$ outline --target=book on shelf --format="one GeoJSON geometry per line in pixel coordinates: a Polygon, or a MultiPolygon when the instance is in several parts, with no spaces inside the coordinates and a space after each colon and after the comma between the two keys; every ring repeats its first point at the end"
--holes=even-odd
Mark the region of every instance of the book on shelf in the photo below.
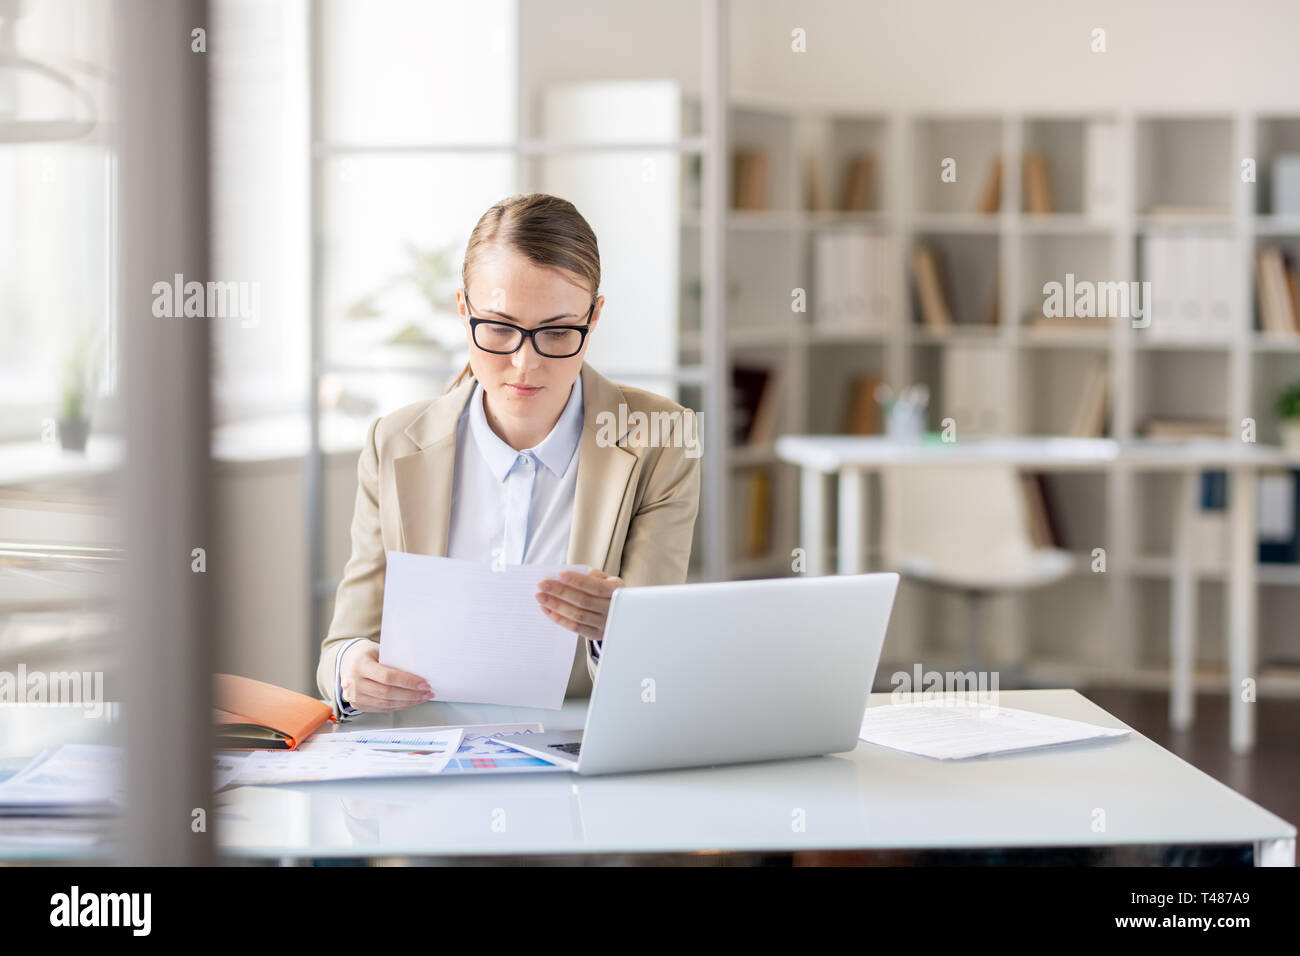
{"type": "Polygon", "coordinates": [[[840,197],[839,210],[847,212],[863,212],[871,210],[873,206],[872,197],[875,175],[875,158],[870,154],[857,154],[849,158],[845,168],[840,197]]]}
{"type": "Polygon", "coordinates": [[[1035,473],[1019,475],[1024,502],[1027,528],[1032,545],[1036,548],[1056,548],[1061,546],[1061,540],[1055,517],[1049,505],[1048,489],[1044,475],[1035,473]]]}
{"type": "Polygon", "coordinates": [[[1257,250],[1255,263],[1256,291],[1260,330],[1271,335],[1282,336],[1293,336],[1300,333],[1300,291],[1297,286],[1295,261],[1286,251],[1277,246],[1264,246],[1257,250]]]}
{"type": "Polygon", "coordinates": [[[1045,156],[1040,151],[1027,151],[1023,158],[1024,196],[1025,207],[1028,212],[1034,214],[1049,214],[1055,211],[1052,200],[1048,173],[1045,156]]]}
{"type": "Polygon", "coordinates": [[[757,445],[772,441],[774,436],[774,420],[776,408],[776,390],[774,373],[766,367],[735,365],[732,370],[732,439],[734,445],[757,445]]]}
{"type": "Polygon", "coordinates": [[[995,274],[994,280],[983,318],[983,326],[995,326],[999,325],[1000,295],[1001,282],[999,276],[995,274]]]}
{"type": "Polygon", "coordinates": [[[860,229],[836,229],[816,232],[813,239],[813,277],[814,281],[813,322],[816,328],[823,330],[885,332],[898,314],[896,290],[898,278],[897,241],[894,237],[876,234],[860,229]]]}
{"type": "Polygon", "coordinates": [[[912,271],[919,304],[922,322],[928,328],[941,331],[948,331],[954,323],[935,254],[928,245],[918,244],[913,252],[912,261],[912,271]]]}
{"type": "Polygon", "coordinates": [[[1226,339],[1230,333],[1235,265],[1234,242],[1231,238],[1165,235],[1149,235],[1143,241],[1143,278],[1151,283],[1149,301],[1145,303],[1149,326],[1137,333],[1158,340],[1226,339]]]}
{"type": "Polygon", "coordinates": [[[805,207],[808,211],[815,212],[823,211],[827,208],[824,189],[822,184],[820,166],[817,155],[811,153],[805,156],[804,173],[805,207]]]}
{"type": "Polygon", "coordinates": [[[736,210],[755,211],[767,209],[768,157],[766,151],[751,149],[737,149],[733,152],[732,163],[732,208],[736,210]]]}
{"type": "Polygon", "coordinates": [[[1142,429],[1145,437],[1157,439],[1227,438],[1229,433],[1227,423],[1221,420],[1182,418],[1155,418],[1147,421],[1142,429]]]}
{"type": "Polygon", "coordinates": [[[1032,328],[1046,330],[1051,332],[1058,331],[1099,330],[1104,331],[1112,329],[1112,319],[1108,316],[1054,316],[1043,314],[1040,310],[1037,314],[1032,310],[1026,314],[1027,324],[1032,328]]]}
{"type": "Polygon", "coordinates": [[[992,161],[985,180],[984,186],[976,206],[976,212],[990,214],[998,212],[1001,200],[1002,161],[1000,156],[995,156],[992,161]]]}
{"type": "Polygon", "coordinates": [[[850,382],[848,400],[844,417],[843,430],[845,434],[879,434],[883,432],[883,421],[881,409],[875,397],[875,389],[884,382],[879,376],[869,374],[857,376],[850,382]]]}
{"type": "Polygon", "coordinates": [[[771,526],[771,474],[766,468],[748,469],[745,479],[746,520],[745,525],[745,552],[748,557],[757,557],[766,553],[770,548],[771,526]]]}
{"type": "Polygon", "coordinates": [[[1145,210],[1145,215],[1157,217],[1226,217],[1231,213],[1226,207],[1214,205],[1203,205],[1168,203],[1156,203],[1148,206],[1145,210]]]}
{"type": "Polygon", "coordinates": [[[1068,434],[1073,437],[1090,438],[1102,437],[1105,432],[1109,372],[1106,360],[1098,358],[1090,365],[1079,393],[1079,398],[1075,413],[1068,434]]]}
{"type": "Polygon", "coordinates": [[[751,445],[767,445],[775,440],[776,420],[779,403],[781,378],[779,374],[769,372],[760,391],[757,405],[753,413],[746,442],[751,445]]]}

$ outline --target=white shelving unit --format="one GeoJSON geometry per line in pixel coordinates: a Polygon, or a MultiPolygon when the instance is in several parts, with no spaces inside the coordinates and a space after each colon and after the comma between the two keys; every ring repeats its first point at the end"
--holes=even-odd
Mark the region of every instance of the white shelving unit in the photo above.
{"type": "MultiPolygon", "coordinates": [[[[783,381],[777,433],[838,433],[851,375],[870,372],[897,387],[923,380],[942,401],[943,354],[952,348],[983,347],[1001,356],[1012,373],[1005,384],[1002,433],[1052,435],[1068,427],[1077,372],[1090,357],[1104,358],[1109,368],[1109,434],[1121,439],[1139,436],[1148,417],[1216,417],[1235,433],[1244,417],[1257,419],[1259,443],[1278,443],[1272,395],[1300,377],[1300,336],[1274,338],[1256,330],[1253,254],[1263,240],[1300,249],[1300,218],[1270,215],[1266,184],[1240,183],[1239,157],[1255,156],[1262,177],[1276,149],[1300,149],[1300,116],[1107,112],[1094,113],[969,115],[857,113],[733,97],[729,148],[761,148],[769,154],[768,210],[727,212],[729,314],[725,376],[737,364],[768,364],[783,381]],[[1216,340],[1171,341],[1153,337],[1121,320],[1107,329],[1047,329],[1027,325],[1026,314],[1042,307],[1042,284],[1070,273],[1097,280],[1141,280],[1143,239],[1170,232],[1229,238],[1237,266],[1229,334],[1216,340]],[[898,307],[883,333],[819,329],[811,259],[814,234],[844,227],[892,236],[903,252],[893,281],[898,307]],[[833,202],[846,155],[863,150],[876,155],[876,209],[861,214],[804,210],[801,180],[804,158],[816,151],[829,200],[833,202]],[[958,326],[944,333],[920,325],[906,254],[921,240],[939,248],[950,268],[949,296],[958,326]],[[1087,212],[1083,195],[1085,129],[1093,120],[1113,124],[1115,212],[1102,218],[1087,212]],[[1019,156],[1030,148],[1046,156],[1057,213],[1032,214],[1023,210],[1019,156]],[[1000,206],[992,215],[973,212],[995,156],[1017,158],[1003,163],[1000,206]],[[980,323],[996,278],[1000,291],[994,325],[980,323]],[[957,159],[957,183],[941,183],[938,164],[946,157],[957,159]],[[793,289],[808,290],[809,312],[790,311],[793,289]],[[1170,205],[1214,207],[1184,214],[1151,209],[1170,205]]],[[[1100,477],[1061,479],[1068,494],[1054,494],[1068,545],[1080,553],[1079,574],[1059,587],[1079,589],[1085,613],[1075,617],[1080,642],[1103,626],[1121,650],[1119,659],[1075,661],[1080,673],[1165,673],[1147,658],[1165,643],[1141,639],[1140,607],[1167,607],[1169,532],[1153,523],[1154,503],[1168,491],[1160,479],[1135,476],[1119,464],[1100,477]],[[1100,590],[1086,558],[1093,546],[1107,548],[1110,569],[1100,590]]],[[[769,446],[728,448],[727,469],[734,475],[758,466],[774,472],[770,549],[763,555],[744,554],[734,510],[728,577],[789,575],[799,530],[796,469],[773,459],[769,446]]],[[[1284,636],[1300,612],[1300,567],[1262,564],[1261,632],[1284,636]]],[[[1058,588],[1013,610],[1034,633],[1061,628],[1058,588]]],[[[1266,685],[1300,691],[1300,671],[1273,669],[1266,685]]],[[[1205,602],[1217,602],[1223,574],[1201,574],[1205,602]]],[[[685,237],[697,226],[694,211],[686,208],[681,222],[685,237]]],[[[686,327],[681,342],[689,354],[693,332],[686,327]]],[[[932,402],[932,427],[938,427],[937,402],[932,402]]]]}

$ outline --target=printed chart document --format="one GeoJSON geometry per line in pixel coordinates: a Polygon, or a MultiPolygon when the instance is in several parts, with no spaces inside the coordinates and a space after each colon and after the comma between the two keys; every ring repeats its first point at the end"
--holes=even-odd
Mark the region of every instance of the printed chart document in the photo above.
{"type": "Polygon", "coordinates": [[[431,775],[441,773],[460,746],[463,733],[462,728],[438,728],[436,734],[426,733],[422,742],[396,750],[376,747],[356,741],[326,742],[329,738],[313,739],[291,751],[253,751],[237,762],[237,770],[227,782],[236,786],[366,778],[431,775]]]}
{"type": "Polygon", "coordinates": [[[57,816],[64,815],[112,814],[123,805],[125,797],[125,780],[121,747],[105,745],[69,745],[60,746],[55,752],[43,751],[17,773],[0,783],[0,815],[57,816]]]}
{"type": "Polygon", "coordinates": [[[482,703],[550,709],[560,709],[573,663],[576,635],[547,618],[533,597],[540,581],[566,569],[588,572],[586,565],[506,565],[493,568],[489,563],[388,551],[380,640],[380,662],[424,677],[439,701],[482,703]]]}
{"type": "Polygon", "coordinates": [[[864,741],[908,753],[944,760],[1023,750],[1129,734],[1129,728],[1117,729],[1016,709],[973,704],[963,707],[950,702],[902,704],[870,707],[865,711],[859,737],[864,741]]]}

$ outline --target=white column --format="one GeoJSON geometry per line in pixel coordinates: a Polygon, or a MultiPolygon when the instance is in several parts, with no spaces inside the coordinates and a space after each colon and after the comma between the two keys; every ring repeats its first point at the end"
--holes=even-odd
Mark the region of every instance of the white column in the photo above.
{"type": "Polygon", "coordinates": [[[1176,475],[1177,487],[1175,499],[1173,562],[1171,585],[1170,630],[1170,663],[1171,673],[1170,722],[1174,730],[1186,730],[1194,720],[1194,671],[1196,651],[1197,584],[1193,559],[1193,528],[1198,508],[1199,472],[1187,470],[1176,475]]]}
{"type": "Polygon", "coordinates": [[[814,467],[803,466],[800,471],[800,536],[799,545],[804,549],[806,558],[806,573],[810,575],[822,575],[827,567],[826,506],[825,475],[814,467]]]}
{"type": "Polygon", "coordinates": [[[838,479],[838,574],[857,574],[866,570],[867,513],[868,505],[866,495],[866,475],[862,470],[846,468],[840,471],[838,479]]]}
{"type": "Polygon", "coordinates": [[[1237,466],[1230,471],[1229,503],[1230,547],[1227,609],[1229,724],[1230,748],[1237,754],[1252,751],[1255,741],[1255,704],[1243,700],[1243,684],[1248,678],[1257,682],[1257,570],[1258,548],[1256,530],[1256,474],[1251,466],[1237,466]]]}

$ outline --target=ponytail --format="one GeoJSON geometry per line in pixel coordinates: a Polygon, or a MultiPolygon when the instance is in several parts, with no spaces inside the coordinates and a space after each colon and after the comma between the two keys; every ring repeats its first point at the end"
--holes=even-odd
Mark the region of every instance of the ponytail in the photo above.
{"type": "Polygon", "coordinates": [[[457,387],[468,374],[472,379],[473,375],[469,361],[465,366],[453,382],[448,387],[446,391],[448,394],[457,387]]]}

